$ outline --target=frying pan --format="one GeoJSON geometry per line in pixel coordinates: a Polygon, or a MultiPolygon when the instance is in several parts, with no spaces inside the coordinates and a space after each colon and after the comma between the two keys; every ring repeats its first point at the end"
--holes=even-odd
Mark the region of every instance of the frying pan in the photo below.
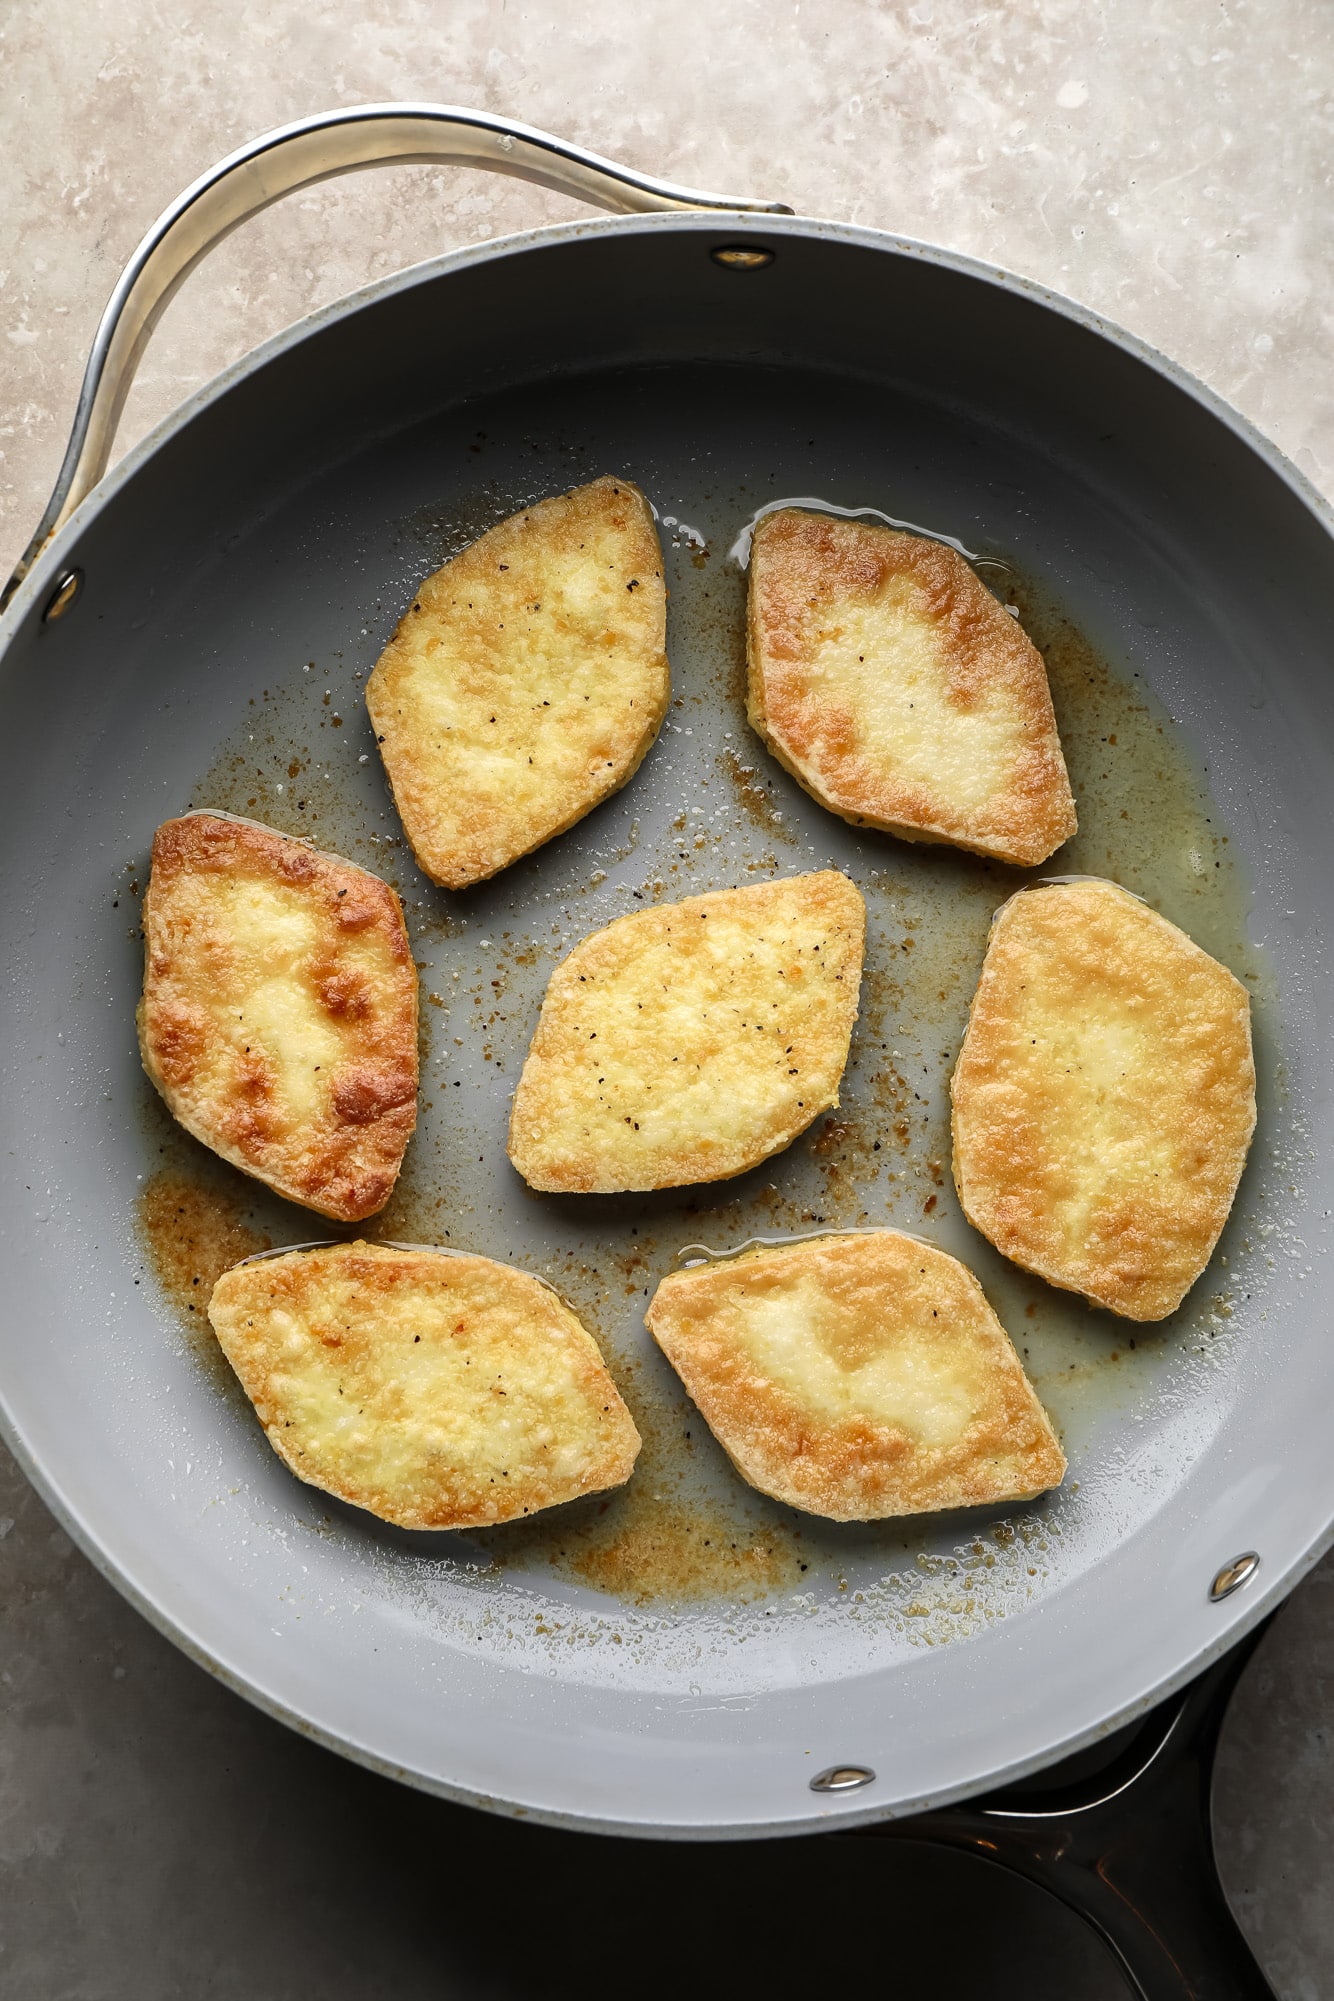
{"type": "MultiPolygon", "coordinates": [[[[0,1331],[5,1437],[59,1518],[109,1579],[194,1658],[273,1714],[372,1767],[458,1800],[576,1828],[711,1838],[865,1827],[931,1811],[1125,1735],[1256,1627],[1324,1549],[1334,1514],[1334,1317],[1325,1270],[1331,1187],[1327,811],[1334,755],[1334,548],[1325,504],[1265,439],[1169,361],[1088,311],[1003,271],[916,242],[656,183],[506,120],[412,104],[344,111],[268,134],[194,185],[144,239],[101,322],[59,488],[17,575],[2,627],[9,777],[0,800],[0,935],[7,945],[0,1215],[9,1306],[0,1331]],[[794,787],[748,735],[738,692],[745,524],[767,504],[789,498],[879,512],[961,544],[1044,645],[1081,807],[1082,833],[1051,867],[1113,876],[1148,895],[1253,984],[1261,1123],[1234,1214],[1210,1270],[1172,1322],[1138,1330],[1016,1274],[963,1224],[949,1186],[944,1090],[993,909],[1031,876],[844,825],[794,787]],[[291,1481],[209,1359],[190,1275],[255,1246],[309,1240],[311,1220],[206,1158],[157,1108],[136,1061],[137,899],[154,825],[193,804],[246,812],[378,868],[402,889],[427,1002],[422,1120],[399,1193],[369,1233],[481,1250],[547,1274],[596,1328],[648,1439],[629,1496],[481,1538],[403,1535],[291,1481]],[[977,1269],[1064,1432],[1072,1473],[1060,1494],[1020,1510],[835,1530],[742,1493],[642,1333],[644,1297],[685,1248],[888,1222],[920,1230],[977,1269]],[[582,934],[655,898],[827,864],[848,869],[869,900],[868,981],[842,1108],[783,1156],[736,1182],[642,1198],[536,1198],[504,1161],[506,1106],[552,963],[582,934]],[[657,506],[669,572],[674,708],[633,783],[577,828],[464,898],[436,892],[410,866],[361,708],[363,681],[420,575],[518,505],[610,470],[638,479],[657,506]],[[396,276],[282,334],[192,399],[107,474],[114,424],[140,348],[173,288],[216,238],[291,188],[388,159],[487,165],[624,212],[468,249],[396,276]]],[[[1119,1943],[1144,1992],[1264,1991],[1201,1984],[1158,1925],[1158,1942],[1119,1943]]]]}

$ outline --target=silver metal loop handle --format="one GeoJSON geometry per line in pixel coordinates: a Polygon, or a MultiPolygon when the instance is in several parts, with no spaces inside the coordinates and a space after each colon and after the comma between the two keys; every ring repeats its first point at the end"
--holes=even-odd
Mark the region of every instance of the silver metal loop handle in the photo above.
{"type": "Polygon", "coordinates": [[[472,110],[421,104],[365,105],[323,114],[275,129],[233,153],[190,186],[154,223],[131,258],[102,315],[84,375],[73,430],[53,493],[31,542],[0,598],[3,609],[49,539],[97,483],[106,469],[123,405],[148,338],[169,301],[192,268],[233,229],[289,193],[361,168],[392,163],[424,163],[482,168],[542,185],[619,214],[708,209],[791,214],[786,205],[699,192],[635,172],[534,128],[472,110]]]}

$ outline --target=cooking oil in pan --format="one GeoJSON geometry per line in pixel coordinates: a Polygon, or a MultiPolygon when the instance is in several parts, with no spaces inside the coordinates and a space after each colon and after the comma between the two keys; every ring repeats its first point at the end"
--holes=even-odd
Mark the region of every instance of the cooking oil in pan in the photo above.
{"type": "Polygon", "coordinates": [[[176,1124],[151,1086],[144,1096],[142,1123],[151,1165],[136,1203],[136,1224],[149,1276],[171,1307],[193,1352],[219,1390],[245,1404],[244,1395],[212,1330],[206,1311],[213,1286],[222,1272],[272,1245],[272,1230],[285,1228],[285,1217],[271,1212],[284,1208],[267,1191],[203,1149],[176,1124]]]}
{"type": "MultiPolygon", "coordinates": [[[[1108,1417],[1151,1398],[1166,1369],[1228,1337],[1230,1256],[1239,1221],[1180,1312],[1154,1328],[1120,1321],[1011,1267],[962,1221],[950,1175],[948,1086],[995,908],[1016,890],[1051,874],[1105,874],[1148,900],[1262,993],[1265,973],[1246,935],[1246,882],[1208,790],[1173,723],[1135,670],[1115,671],[1077,628],[997,551],[981,572],[1043,650],[1079,813],[1080,831],[1041,871],[1027,871],[849,826],[817,807],[769,757],[744,720],[744,576],[658,495],[669,579],[673,703],[660,740],[628,788],[568,834],[466,896],[447,896],[416,873],[386,792],[364,710],[364,677],[401,607],[388,589],[347,654],[297,664],[282,684],[259,689],[187,802],[239,812],[348,855],[392,881],[403,896],[423,986],[420,1123],[395,1197],[357,1233],[376,1239],[435,1242],[519,1263],[552,1281],[598,1338],[645,1440],[629,1487],[458,1542],[463,1562],[538,1585],[553,1579],[623,1604],[826,1598],[929,1644],[969,1629],[1009,1597],[1026,1596],[1061,1525],[1064,1496],[979,1521],[967,1515],[841,1527],[778,1507],[740,1482],[642,1326],[649,1295],[686,1244],[724,1247],[829,1229],[893,1226],[923,1233],[975,1269],[1065,1440],[1073,1484],[1108,1417]],[[829,865],[845,868],[868,899],[868,939],[861,1012],[840,1105],[784,1153],[736,1181],[642,1197],[545,1198],[526,1189],[503,1156],[507,1109],[551,968],[589,930],[654,901],[829,865]]],[[[171,1126],[146,1084],[152,1173],[139,1212],[147,1263],[205,1355],[198,1301],[218,1269],[259,1247],[309,1239],[309,1217],[222,1167],[171,1126]]],[[[400,561],[403,602],[422,573],[535,494],[489,488],[404,523],[400,561]]],[[[754,512],[753,498],[735,497],[731,522],[754,512]]]]}

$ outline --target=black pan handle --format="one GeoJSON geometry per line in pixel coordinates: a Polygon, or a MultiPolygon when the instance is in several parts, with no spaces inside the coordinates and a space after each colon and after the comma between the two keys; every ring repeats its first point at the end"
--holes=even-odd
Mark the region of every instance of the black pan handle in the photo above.
{"type": "Polygon", "coordinates": [[[1274,1995],[1229,1908],[1217,1872],[1212,1843],[1211,1800],[1213,1765],[1227,1704],[1264,1628],[1263,1624],[1192,1684],[1125,1733],[1111,1761],[1072,1777],[1087,1756],[993,1797],[875,1827],[867,1832],[961,1848],[1025,1876],[1063,1901],[1096,1930],[1115,1953],[1139,2001],[1274,2001],[1274,1995]]]}
{"type": "Polygon", "coordinates": [[[423,163],[481,168],[533,182],[618,213],[712,209],[791,214],[784,205],[691,190],[638,173],[525,124],[466,109],[405,103],[348,107],[276,128],[230,155],[187,189],[151,226],[120,277],[100,321],[82,384],[75,420],[57,483],[37,530],[0,598],[2,610],[47,542],[99,481],[107,465],[123,405],[146,342],[171,297],[192,268],[233,229],[291,192],[361,168],[393,163],[423,163]]]}

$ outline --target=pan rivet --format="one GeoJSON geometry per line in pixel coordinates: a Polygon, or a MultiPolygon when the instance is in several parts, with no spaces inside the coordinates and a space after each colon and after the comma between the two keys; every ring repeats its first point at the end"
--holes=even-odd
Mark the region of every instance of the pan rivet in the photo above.
{"type": "Polygon", "coordinates": [[[1219,1570],[1209,1589],[1210,1601],[1217,1602],[1227,1597],[1247,1583],[1258,1570],[1261,1560],[1257,1552],[1252,1551],[1241,1554],[1219,1570]]]}
{"type": "Polygon", "coordinates": [[[736,270],[752,270],[762,268],[773,262],[776,253],[771,249],[740,246],[722,246],[710,250],[710,256],[714,262],[726,268],[736,270]]]}
{"type": "Polygon", "coordinates": [[[42,616],[43,622],[54,622],[63,616],[71,607],[81,592],[85,576],[81,569],[73,568],[60,574],[43,610],[42,616]]]}
{"type": "Polygon", "coordinates": [[[869,1768],[852,1765],[837,1765],[822,1771],[809,1781],[810,1790],[820,1792],[841,1792],[860,1788],[874,1781],[875,1773],[869,1768]]]}

